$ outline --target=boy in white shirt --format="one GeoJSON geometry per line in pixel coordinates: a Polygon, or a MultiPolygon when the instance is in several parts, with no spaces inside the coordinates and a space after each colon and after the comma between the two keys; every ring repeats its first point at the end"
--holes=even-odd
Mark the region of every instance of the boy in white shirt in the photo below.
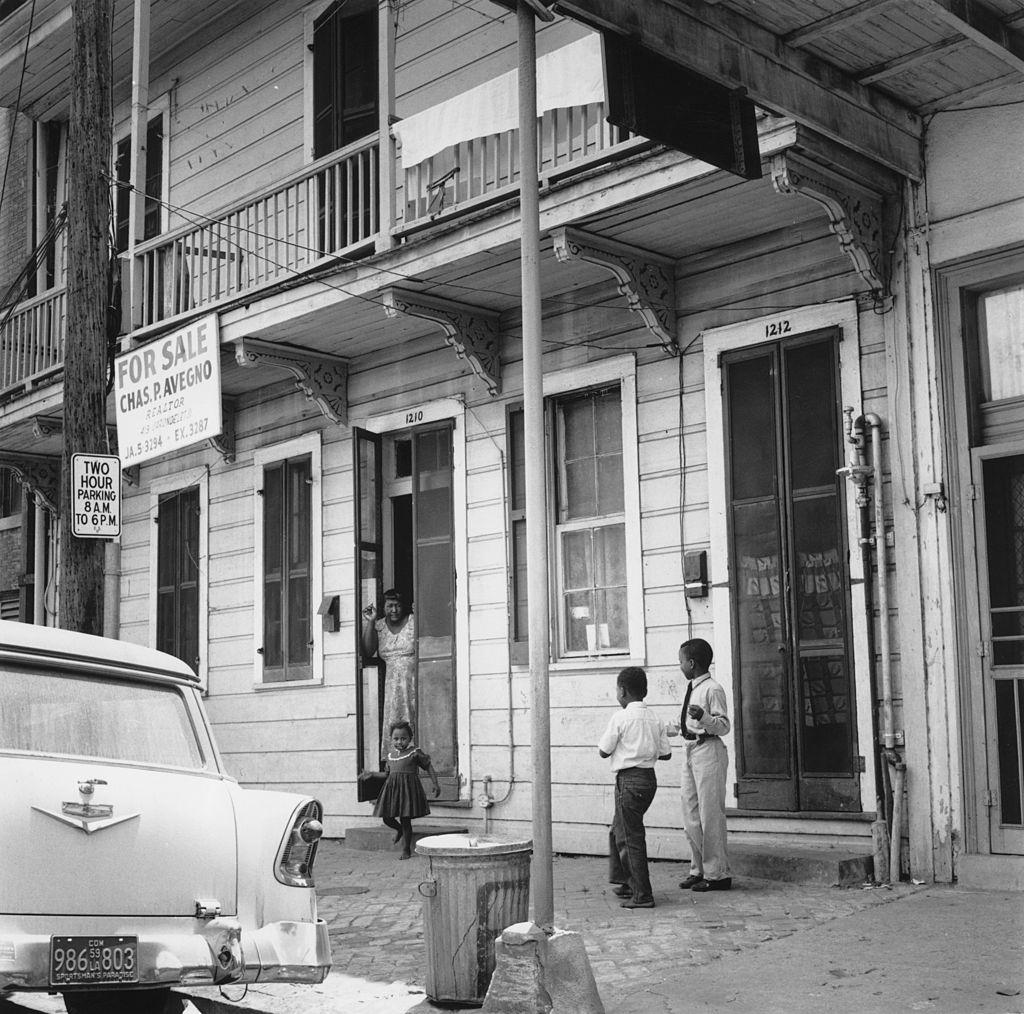
{"type": "Polygon", "coordinates": [[[640,667],[626,667],[617,677],[617,698],[622,710],[613,716],[598,745],[600,757],[611,758],[611,766],[616,775],[614,820],[610,834],[610,881],[619,885],[614,893],[622,898],[621,907],[629,909],[655,907],[649,874],[644,816],[658,790],[654,767],[657,760],[670,760],[671,750],[663,723],[642,703],[647,694],[646,672],[640,667]]]}

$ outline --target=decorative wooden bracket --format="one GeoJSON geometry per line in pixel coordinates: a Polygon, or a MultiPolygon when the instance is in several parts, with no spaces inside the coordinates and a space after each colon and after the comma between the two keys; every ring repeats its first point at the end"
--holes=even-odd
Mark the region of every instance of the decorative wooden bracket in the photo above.
{"type": "Polygon", "coordinates": [[[222,398],[222,426],[221,433],[207,440],[208,446],[218,453],[227,464],[235,461],[235,404],[233,399],[222,398]]]}
{"type": "Polygon", "coordinates": [[[773,186],[779,194],[797,194],[815,201],[825,209],[831,230],[839,241],[841,249],[850,259],[855,270],[865,281],[876,299],[887,299],[889,295],[888,265],[883,232],[883,201],[879,195],[788,150],[772,157],[771,172],[773,186]]]}
{"type": "Polygon", "coordinates": [[[391,318],[406,314],[432,321],[440,325],[445,333],[445,342],[454,349],[459,358],[466,360],[475,374],[483,381],[492,397],[501,392],[501,376],[498,314],[477,307],[392,286],[381,293],[385,312],[391,318]]]}
{"type": "Polygon", "coordinates": [[[1,456],[4,466],[11,469],[29,495],[38,495],[43,507],[55,517],[58,513],[61,461],[59,457],[4,451],[1,456]]]}
{"type": "Polygon", "coordinates": [[[680,354],[676,338],[675,283],[673,260],[649,251],[572,228],[564,227],[552,231],[555,255],[560,262],[579,259],[604,267],[619,281],[618,290],[626,299],[630,308],[640,315],[645,325],[658,339],[667,353],[674,356],[680,354]]]}
{"type": "MultiPolygon", "coordinates": [[[[53,437],[63,437],[64,425],[62,416],[34,416],[32,420],[32,431],[36,439],[41,440],[53,437]]],[[[106,430],[108,445],[111,449],[110,453],[117,454],[117,434],[115,426],[107,425],[106,430]]]]}
{"type": "Polygon", "coordinates": [[[296,378],[296,387],[304,393],[307,399],[315,403],[326,418],[339,425],[347,425],[348,417],[347,393],[348,361],[341,358],[312,352],[295,347],[248,338],[241,338],[234,342],[236,363],[241,367],[254,368],[269,366],[284,369],[296,378]]]}
{"type": "MultiPolygon", "coordinates": [[[[33,435],[40,440],[55,436],[62,437],[64,429],[62,416],[35,416],[33,420],[33,435]]],[[[123,480],[133,487],[138,487],[139,481],[140,466],[122,466],[121,472],[123,480]]],[[[116,427],[112,426],[106,426],[108,445],[112,453],[116,454],[118,446],[116,427]]]]}

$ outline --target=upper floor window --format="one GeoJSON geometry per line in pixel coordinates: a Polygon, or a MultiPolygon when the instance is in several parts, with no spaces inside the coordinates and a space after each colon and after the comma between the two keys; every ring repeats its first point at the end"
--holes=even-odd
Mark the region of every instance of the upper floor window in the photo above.
{"type": "MultiPolygon", "coordinates": [[[[639,573],[639,504],[637,491],[634,381],[632,375],[609,384],[554,395],[546,401],[552,527],[548,549],[552,554],[553,654],[563,658],[643,654],[642,591],[639,573]]],[[[525,446],[522,408],[512,409],[508,420],[512,651],[514,662],[526,661],[527,621],[527,554],[524,483],[525,475],[525,446]]]]}
{"type": "Polygon", "coordinates": [[[366,0],[336,0],[313,23],[313,158],[320,158],[378,130],[377,5],[366,0]]]}
{"type": "MultiPolygon", "coordinates": [[[[145,200],[143,234],[139,239],[149,239],[161,233],[164,216],[164,117],[162,113],[149,119],[146,133],[144,182],[145,200]]],[[[126,252],[129,244],[129,216],[131,156],[132,135],[128,134],[117,141],[115,172],[118,183],[115,204],[115,244],[117,253],[126,252]]]]}
{"type": "Polygon", "coordinates": [[[35,250],[35,270],[27,279],[25,295],[31,297],[65,283],[64,243],[60,236],[60,210],[66,199],[67,122],[54,120],[35,123],[33,127],[33,179],[30,228],[31,245],[35,250]]]}

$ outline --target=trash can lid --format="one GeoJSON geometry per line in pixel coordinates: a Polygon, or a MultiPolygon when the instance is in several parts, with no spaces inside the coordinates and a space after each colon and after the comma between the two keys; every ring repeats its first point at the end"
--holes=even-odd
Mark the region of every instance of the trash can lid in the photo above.
{"type": "Polygon", "coordinates": [[[419,840],[415,847],[417,854],[429,856],[498,855],[532,851],[532,839],[505,838],[491,835],[477,835],[457,833],[426,837],[419,840]]]}

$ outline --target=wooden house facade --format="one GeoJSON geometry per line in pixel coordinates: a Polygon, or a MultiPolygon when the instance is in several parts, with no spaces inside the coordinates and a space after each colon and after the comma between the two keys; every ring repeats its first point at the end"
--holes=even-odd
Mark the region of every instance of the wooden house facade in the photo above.
{"type": "MultiPolygon", "coordinates": [[[[612,809],[611,779],[594,746],[615,705],[615,674],[628,664],[648,670],[651,707],[671,721],[684,695],[676,650],[689,637],[707,638],[731,706],[729,830],[736,843],[872,850],[873,826],[895,809],[903,875],[945,882],[1018,867],[1024,846],[1024,184],[1017,169],[1024,128],[1023,49],[1010,3],[896,5],[794,0],[782,3],[571,0],[537,26],[538,119],[551,660],[552,805],[556,851],[603,853],[612,809]],[[624,36],[755,101],[761,176],[745,179],[610,122],[603,36],[624,36]]],[[[110,448],[124,464],[121,540],[107,549],[111,633],[179,654],[200,672],[223,756],[243,784],[309,790],[323,799],[329,836],[373,820],[356,793],[356,773],[379,762],[382,671],[360,651],[360,611],[394,586],[412,600],[417,642],[417,734],[442,779],[435,823],[528,832],[531,794],[515,15],[489,0],[316,0],[155,4],[113,4],[114,124],[111,237],[119,254],[123,322],[114,353],[188,361],[187,349],[212,342],[219,379],[219,433],[200,428],[161,447],[116,439],[130,380],[109,395],[110,448]]],[[[9,294],[0,310],[0,463],[25,486],[23,558],[47,567],[71,533],[56,492],[66,311],[61,205],[75,199],[66,174],[71,6],[56,0],[0,4],[0,105],[16,111],[7,143],[26,167],[0,221],[18,220],[25,239],[0,242],[9,294]]],[[[659,767],[660,790],[648,818],[651,855],[684,858],[676,760],[659,767]]],[[[21,603],[25,620],[59,622],[59,588],[21,603]]],[[[191,410],[185,366],[175,392],[148,406],[154,416],[191,410]]]]}

